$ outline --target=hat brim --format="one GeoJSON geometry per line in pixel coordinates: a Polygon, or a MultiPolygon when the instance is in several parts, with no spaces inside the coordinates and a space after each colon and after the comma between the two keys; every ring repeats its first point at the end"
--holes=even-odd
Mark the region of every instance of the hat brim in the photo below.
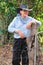
{"type": "Polygon", "coordinates": [[[31,11],[33,10],[31,9],[21,8],[24,10],[31,11]]]}
{"type": "Polygon", "coordinates": [[[17,8],[16,11],[18,13],[20,13],[20,10],[32,11],[32,9],[21,8],[17,8]]]}

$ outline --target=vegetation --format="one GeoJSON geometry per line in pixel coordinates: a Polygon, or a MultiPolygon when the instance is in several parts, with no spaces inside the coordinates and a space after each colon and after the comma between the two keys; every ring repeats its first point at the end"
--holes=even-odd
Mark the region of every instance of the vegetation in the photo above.
{"type": "MultiPolygon", "coordinates": [[[[12,21],[13,18],[16,16],[17,13],[16,13],[16,9],[22,1],[22,3],[25,3],[28,4],[29,8],[33,8],[33,11],[32,12],[30,12],[30,15],[35,18],[41,21],[42,22],[42,25],[40,26],[39,31],[43,31],[43,0],[0,0],[0,22],[2,22],[3,23],[3,26],[2,26],[3,28],[2,29],[0,28],[2,34],[4,34],[4,42],[5,42],[5,40],[7,41],[6,39],[13,39],[10,37],[12,34],[8,33],[7,28],[8,28],[9,23],[12,21]],[[5,39],[5,38],[7,38],[5,39]]],[[[43,37],[42,37],[43,38],[43,37]]],[[[42,41],[43,41],[43,40],[42,41]]]]}

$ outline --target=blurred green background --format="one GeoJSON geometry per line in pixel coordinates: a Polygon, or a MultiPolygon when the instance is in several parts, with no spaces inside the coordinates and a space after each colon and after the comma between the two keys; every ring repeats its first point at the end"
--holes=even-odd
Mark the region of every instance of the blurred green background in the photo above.
{"type": "MultiPolygon", "coordinates": [[[[10,44],[13,38],[13,34],[10,34],[7,29],[8,29],[8,26],[12,20],[16,15],[17,13],[16,12],[16,8],[22,3],[20,2],[27,4],[28,4],[29,8],[33,8],[32,13],[31,11],[29,15],[33,17],[42,22],[42,24],[39,28],[38,30],[39,32],[43,31],[43,0],[0,0],[0,43],[4,43],[2,44],[9,43],[10,41],[10,44]]],[[[40,39],[40,43],[41,41],[43,44],[43,35],[40,39]]]]}

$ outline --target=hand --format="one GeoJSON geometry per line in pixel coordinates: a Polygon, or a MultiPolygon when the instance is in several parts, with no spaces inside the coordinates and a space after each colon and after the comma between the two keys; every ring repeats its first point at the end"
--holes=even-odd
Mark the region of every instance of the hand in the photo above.
{"type": "Polygon", "coordinates": [[[24,38],[24,35],[22,31],[17,29],[16,28],[15,33],[16,33],[20,35],[20,38],[24,38]]]}
{"type": "Polygon", "coordinates": [[[33,22],[28,22],[30,23],[27,23],[26,27],[27,29],[31,28],[31,26],[33,22]]]}
{"type": "Polygon", "coordinates": [[[20,35],[20,38],[24,38],[24,35],[22,31],[20,30],[18,30],[18,34],[20,35]]]}
{"type": "Polygon", "coordinates": [[[36,22],[34,21],[32,21],[32,24],[36,24],[36,22]]]}
{"type": "Polygon", "coordinates": [[[32,27],[30,26],[36,22],[31,22],[27,23],[26,28],[28,29],[32,27]]]}

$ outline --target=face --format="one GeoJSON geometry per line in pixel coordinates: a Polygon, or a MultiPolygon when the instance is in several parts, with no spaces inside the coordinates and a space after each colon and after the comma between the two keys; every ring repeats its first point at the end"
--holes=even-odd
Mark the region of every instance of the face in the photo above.
{"type": "Polygon", "coordinates": [[[23,18],[27,16],[28,15],[28,11],[26,10],[21,10],[20,13],[23,18]]]}

